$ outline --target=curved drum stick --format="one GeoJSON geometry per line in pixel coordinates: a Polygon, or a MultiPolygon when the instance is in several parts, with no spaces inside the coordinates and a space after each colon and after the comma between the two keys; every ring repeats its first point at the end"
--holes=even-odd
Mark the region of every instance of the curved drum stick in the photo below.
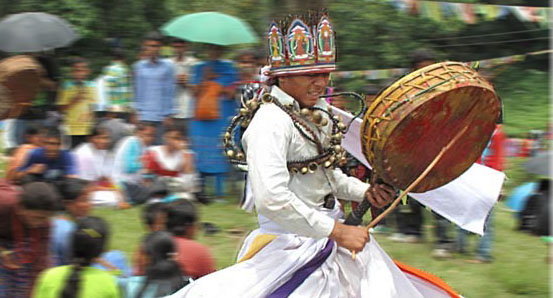
{"type": "MultiPolygon", "coordinates": [[[[397,197],[389,207],[382,213],[370,222],[368,226],[367,225],[367,230],[373,227],[383,218],[392,211],[407,194],[423,180],[434,167],[443,156],[460,137],[468,128],[468,125],[458,132],[450,142],[445,146],[442,149],[439,153],[415,181],[410,184],[401,195],[397,197]]],[[[356,257],[356,252],[352,250],[352,258],[355,259],[356,257]]]]}

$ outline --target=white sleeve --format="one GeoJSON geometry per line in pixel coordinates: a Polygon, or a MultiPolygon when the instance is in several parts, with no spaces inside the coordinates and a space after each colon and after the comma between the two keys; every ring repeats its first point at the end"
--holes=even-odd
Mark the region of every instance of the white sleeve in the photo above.
{"type": "Polygon", "coordinates": [[[73,155],[77,166],[77,176],[82,179],[90,181],[93,181],[94,179],[92,172],[93,172],[93,163],[90,157],[86,153],[88,152],[83,152],[84,147],[80,146],[73,151],[73,155]]]}
{"type": "Polygon", "coordinates": [[[329,236],[336,222],[331,218],[308,206],[293,192],[289,188],[290,175],[287,168],[287,151],[292,138],[294,127],[289,117],[275,105],[268,105],[260,108],[246,132],[244,138],[244,144],[247,150],[248,172],[251,184],[257,212],[275,222],[287,231],[301,235],[316,238],[323,238],[329,236]]]}
{"type": "Polygon", "coordinates": [[[340,169],[336,168],[332,172],[336,185],[335,184],[336,192],[336,196],[341,199],[360,202],[364,199],[365,193],[369,187],[369,184],[365,183],[354,177],[348,176],[341,171],[340,169]]]}

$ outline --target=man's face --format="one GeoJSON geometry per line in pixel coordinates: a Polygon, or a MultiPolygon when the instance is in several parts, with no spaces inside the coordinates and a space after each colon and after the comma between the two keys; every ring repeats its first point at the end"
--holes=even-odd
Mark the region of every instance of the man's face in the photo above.
{"type": "Polygon", "coordinates": [[[139,132],[139,136],[145,146],[150,146],[153,142],[155,139],[156,134],[156,130],[155,127],[147,126],[143,129],[143,130],[139,132]]]}
{"type": "Polygon", "coordinates": [[[19,212],[19,216],[21,217],[23,222],[27,227],[32,228],[44,228],[49,226],[50,218],[54,215],[54,211],[40,210],[35,210],[27,209],[22,206],[19,212]]]}
{"type": "Polygon", "coordinates": [[[41,134],[33,134],[35,135],[31,135],[27,136],[27,141],[28,143],[39,147],[43,145],[43,135],[41,134]]]}
{"type": "Polygon", "coordinates": [[[251,55],[243,55],[240,59],[238,63],[238,66],[240,70],[243,74],[255,74],[257,71],[256,62],[255,58],[251,55]]]}
{"type": "Polygon", "coordinates": [[[164,134],[164,142],[167,147],[171,150],[177,150],[180,146],[180,145],[183,141],[182,135],[177,131],[170,131],[164,134]]]}
{"type": "Polygon", "coordinates": [[[73,201],[66,203],[66,208],[72,217],[77,219],[88,216],[92,207],[90,200],[90,195],[92,191],[92,187],[88,187],[81,196],[73,201]]]}
{"type": "Polygon", "coordinates": [[[175,55],[182,55],[185,53],[186,49],[186,44],[182,42],[173,42],[172,45],[173,50],[175,55]]]}
{"type": "Polygon", "coordinates": [[[144,51],[144,56],[147,58],[153,58],[159,56],[160,49],[161,47],[161,43],[160,41],[152,40],[147,40],[143,43],[144,51]]]}
{"type": "Polygon", "coordinates": [[[329,73],[324,73],[322,74],[318,74],[294,76],[285,77],[279,78],[279,87],[285,92],[297,100],[302,107],[311,107],[315,105],[319,97],[323,95],[329,82],[329,73]]]}
{"type": "Polygon", "coordinates": [[[82,63],[77,63],[73,64],[71,73],[74,80],[77,81],[83,81],[87,79],[90,73],[90,70],[88,66],[88,63],[84,62],[80,62],[82,63]]]}
{"type": "Polygon", "coordinates": [[[92,139],[90,140],[94,147],[99,150],[107,150],[109,146],[110,142],[110,138],[109,133],[105,132],[104,132],[90,138],[92,139]]]}
{"type": "Polygon", "coordinates": [[[59,155],[60,150],[61,146],[61,142],[59,138],[55,137],[46,137],[44,143],[45,153],[47,158],[52,159],[57,158],[59,155]]]}

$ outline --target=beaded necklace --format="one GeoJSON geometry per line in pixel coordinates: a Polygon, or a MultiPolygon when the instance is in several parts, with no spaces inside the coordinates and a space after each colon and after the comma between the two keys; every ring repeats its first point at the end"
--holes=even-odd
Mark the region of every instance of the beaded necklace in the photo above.
{"type": "Polygon", "coordinates": [[[340,116],[333,116],[330,112],[330,105],[327,111],[319,107],[303,108],[299,112],[294,109],[293,105],[284,105],[268,93],[261,95],[261,100],[257,100],[257,96],[246,102],[242,99],[242,106],[239,111],[239,115],[235,116],[232,120],[223,137],[223,142],[225,150],[225,154],[229,159],[232,164],[245,166],[247,163],[245,155],[239,144],[235,139],[238,137],[236,131],[239,126],[245,130],[248,126],[257,111],[262,104],[274,104],[287,114],[291,119],[294,126],[305,139],[316,146],[318,153],[317,155],[306,159],[287,161],[288,170],[293,174],[302,173],[300,174],[314,173],[319,167],[334,168],[341,163],[346,161],[346,153],[343,147],[340,145],[343,134],[347,131],[347,127],[341,121],[340,116]],[[325,147],[315,133],[308,124],[308,122],[314,123],[318,127],[324,127],[328,125],[330,120],[331,126],[330,146],[325,147]],[[323,117],[324,113],[328,117],[323,117]]]}

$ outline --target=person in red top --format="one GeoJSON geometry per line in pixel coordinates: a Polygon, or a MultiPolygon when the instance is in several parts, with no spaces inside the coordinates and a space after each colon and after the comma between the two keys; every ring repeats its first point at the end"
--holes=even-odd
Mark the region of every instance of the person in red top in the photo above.
{"type": "Polygon", "coordinates": [[[170,204],[167,211],[167,220],[166,225],[169,232],[173,234],[177,249],[177,255],[176,259],[179,264],[184,275],[197,279],[216,270],[214,260],[209,248],[193,240],[196,231],[197,215],[196,207],[190,202],[186,200],[178,200],[170,204]]]}
{"type": "Polygon", "coordinates": [[[172,194],[178,195],[180,198],[193,199],[199,190],[198,186],[199,178],[195,170],[194,161],[194,153],[186,149],[186,144],[182,133],[175,127],[169,127],[164,134],[164,144],[159,146],[154,146],[148,149],[144,155],[143,162],[145,168],[147,172],[158,177],[162,177],[167,184],[168,191],[172,194]]]}
{"type": "Polygon", "coordinates": [[[40,272],[48,267],[49,222],[54,212],[60,208],[60,199],[54,187],[43,182],[32,182],[23,186],[22,191],[4,181],[0,181],[0,298],[29,297],[36,278],[40,272]]]}
{"type": "Polygon", "coordinates": [[[502,171],[504,170],[505,158],[505,151],[504,144],[505,146],[506,137],[503,131],[501,124],[497,124],[491,138],[490,142],[483,152],[481,157],[478,163],[479,163],[497,170],[502,171]]]}
{"type": "Polygon", "coordinates": [[[163,145],[155,146],[149,148],[144,157],[144,165],[148,172],[160,176],[178,177],[187,174],[192,174],[195,172],[194,161],[194,157],[192,152],[186,149],[186,144],[182,133],[175,127],[168,127],[164,133],[164,141],[163,145]]]}

